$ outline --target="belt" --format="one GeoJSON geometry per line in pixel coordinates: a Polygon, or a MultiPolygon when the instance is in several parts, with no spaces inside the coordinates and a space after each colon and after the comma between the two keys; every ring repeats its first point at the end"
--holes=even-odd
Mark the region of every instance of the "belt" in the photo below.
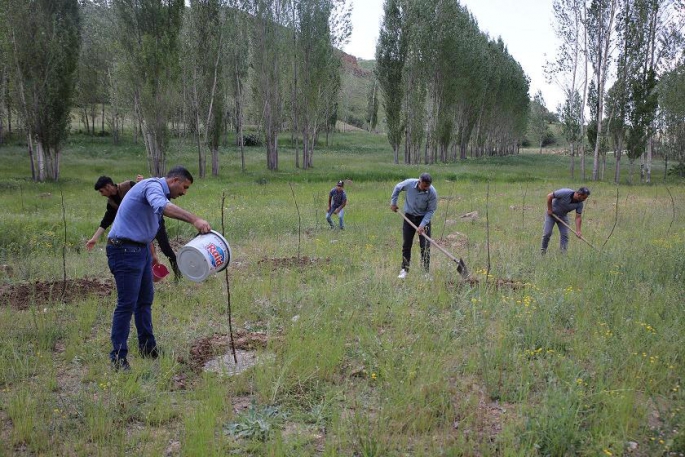
{"type": "Polygon", "coordinates": [[[124,244],[139,246],[147,246],[147,243],[143,243],[135,241],[125,238],[108,238],[107,243],[108,245],[119,246],[126,245],[124,244]]]}

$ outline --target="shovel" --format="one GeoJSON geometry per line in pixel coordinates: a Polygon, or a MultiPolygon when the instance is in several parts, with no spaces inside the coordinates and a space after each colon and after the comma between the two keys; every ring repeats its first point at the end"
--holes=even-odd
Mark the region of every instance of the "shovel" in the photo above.
{"type": "MultiPolygon", "coordinates": [[[[555,219],[570,230],[575,234],[576,233],[574,229],[573,229],[565,222],[555,214],[553,213],[552,215],[554,219],[555,219]]],[[[597,248],[596,248],[588,241],[583,237],[581,236],[575,235],[577,236],[583,241],[596,251],[597,251],[597,248]]]]}
{"type": "MultiPolygon", "coordinates": [[[[446,250],[431,238],[425,233],[421,235],[426,238],[429,242],[442,252],[457,264],[457,270],[463,278],[468,278],[469,274],[466,266],[464,262],[461,258],[457,258],[446,250]]],[[[418,227],[400,211],[396,211],[416,230],[418,231],[418,227]]]]}

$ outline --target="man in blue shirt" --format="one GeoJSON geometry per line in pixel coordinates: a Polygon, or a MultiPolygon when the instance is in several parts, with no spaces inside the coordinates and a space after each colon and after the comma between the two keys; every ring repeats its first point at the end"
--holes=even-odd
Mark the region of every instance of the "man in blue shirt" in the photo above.
{"type": "Polygon", "coordinates": [[[338,215],[340,229],[344,231],[344,208],[347,202],[347,197],[344,188],[344,181],[340,180],[337,184],[329,193],[328,200],[328,207],[326,215],[326,219],[332,229],[334,225],[331,217],[334,213],[338,215]]]}
{"type": "Polygon", "coordinates": [[[580,238],[582,235],[581,230],[583,203],[590,194],[590,190],[586,187],[581,187],[577,191],[567,188],[560,189],[548,194],[546,199],[547,209],[544,223],[541,250],[543,255],[546,253],[553,229],[554,225],[558,225],[560,237],[560,248],[562,252],[566,252],[568,244],[568,213],[575,210],[576,214],[575,218],[576,234],[580,238]]]}
{"type": "Polygon", "coordinates": [[[159,351],[153,332],[151,307],[154,299],[154,292],[152,272],[152,260],[149,245],[158,231],[162,215],[190,223],[201,233],[206,233],[212,230],[208,222],[168,201],[184,195],[194,180],[192,176],[184,167],[175,167],[169,171],[165,178],[151,178],[140,181],[127,192],[120,205],[108,236],[107,247],[108,265],[115,279],[117,290],[117,304],[113,314],[111,337],[113,348],[109,356],[115,369],[129,370],[127,341],[129,336],[131,316],[133,315],[138,335],[138,346],[142,356],[154,358],[159,357],[159,351]]]}
{"type": "MultiPolygon", "coordinates": [[[[94,185],[94,189],[108,199],[107,204],[106,211],[97,229],[92,238],[87,241],[86,246],[87,250],[92,250],[101,236],[113,222],[117,213],[118,208],[125,194],[137,183],[145,178],[139,174],[135,182],[131,180],[115,184],[111,178],[107,176],[100,176],[94,185]]],[[[178,267],[176,255],[170,244],[167,232],[165,227],[164,218],[161,218],[159,230],[155,237],[161,250],[168,259],[174,273],[176,281],[181,280],[181,273],[178,267]]],[[[153,251],[153,259],[154,263],[158,263],[153,245],[151,244],[151,248],[153,251]]]]}
{"type": "MultiPolygon", "coordinates": [[[[397,203],[400,192],[406,191],[404,207],[404,212],[408,219],[417,226],[419,235],[425,234],[430,237],[431,231],[431,219],[437,207],[437,193],[432,184],[432,178],[430,174],[424,173],[417,179],[407,179],[397,184],[392,192],[390,209],[396,213],[398,209],[397,203]]],[[[405,220],[403,224],[403,238],[401,271],[398,278],[404,279],[408,273],[411,259],[411,251],[414,235],[417,230],[405,220]]],[[[430,258],[430,244],[425,237],[419,236],[422,263],[427,274],[429,270],[430,258]]]]}

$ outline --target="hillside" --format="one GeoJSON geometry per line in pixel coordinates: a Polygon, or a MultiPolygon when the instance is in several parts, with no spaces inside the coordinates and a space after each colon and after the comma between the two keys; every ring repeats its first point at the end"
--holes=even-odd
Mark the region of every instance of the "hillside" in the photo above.
{"type": "MultiPolygon", "coordinates": [[[[339,120],[356,127],[368,130],[368,126],[366,121],[368,100],[369,95],[373,83],[375,62],[374,60],[363,60],[343,52],[341,58],[343,65],[341,95],[340,93],[339,120]]],[[[383,126],[380,120],[383,119],[382,107],[379,103],[379,120],[376,130],[383,131],[383,126]]]]}

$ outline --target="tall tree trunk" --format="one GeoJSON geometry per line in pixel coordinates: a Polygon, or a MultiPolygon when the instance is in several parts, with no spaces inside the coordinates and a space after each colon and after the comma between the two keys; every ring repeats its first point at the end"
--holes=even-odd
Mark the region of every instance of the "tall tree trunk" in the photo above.
{"type": "Polygon", "coordinates": [[[619,138],[614,152],[615,158],[615,164],[614,183],[618,185],[620,182],[620,168],[622,153],[623,146],[623,142],[621,138],[619,138]]]}
{"type": "Polygon", "coordinates": [[[570,172],[571,180],[573,180],[575,176],[574,177],[575,171],[575,142],[571,142],[570,146],[571,146],[570,168],[570,172]]]}
{"type": "Polygon", "coordinates": [[[35,150],[37,166],[37,178],[39,182],[44,182],[46,179],[46,166],[45,153],[41,142],[36,140],[35,146],[35,150]]]}
{"type": "Polygon", "coordinates": [[[593,181],[598,180],[599,154],[601,144],[602,128],[602,123],[606,74],[608,67],[609,52],[611,43],[611,36],[615,14],[615,8],[616,0],[611,0],[609,16],[609,21],[604,34],[598,32],[598,51],[600,54],[597,65],[598,108],[597,117],[597,134],[593,159],[593,172],[592,177],[593,181]]]}
{"type": "MultiPolygon", "coordinates": [[[[241,171],[244,172],[246,171],[245,161],[244,144],[243,128],[242,113],[242,88],[241,84],[240,79],[236,71],[236,87],[238,95],[236,99],[236,117],[238,132],[239,143],[241,160],[241,171]]],[[[236,60],[236,67],[238,64],[236,60]]]]}
{"type": "Polygon", "coordinates": [[[32,180],[35,182],[37,179],[36,170],[36,166],[34,158],[34,152],[32,136],[30,133],[28,135],[27,133],[28,152],[31,169],[32,180]]]}

